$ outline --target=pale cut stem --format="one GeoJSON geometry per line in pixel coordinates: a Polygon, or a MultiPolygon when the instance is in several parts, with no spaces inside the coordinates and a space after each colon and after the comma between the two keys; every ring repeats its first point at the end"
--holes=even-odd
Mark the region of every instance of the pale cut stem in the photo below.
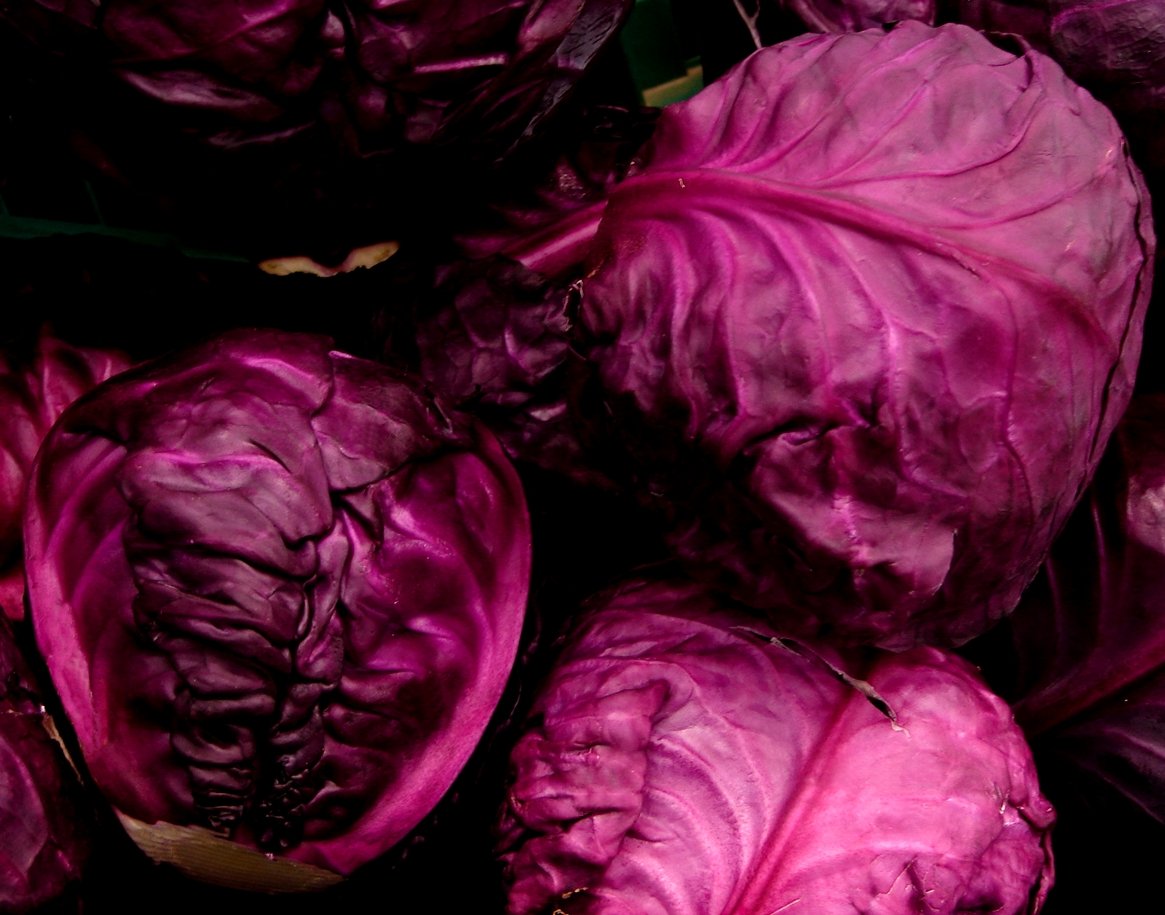
{"type": "Polygon", "coordinates": [[[748,31],[757,50],[763,46],[760,36],[757,21],[759,17],[760,7],[760,0],[756,0],[756,9],[751,15],[745,10],[743,0],[733,0],[734,4],[748,31]]]}

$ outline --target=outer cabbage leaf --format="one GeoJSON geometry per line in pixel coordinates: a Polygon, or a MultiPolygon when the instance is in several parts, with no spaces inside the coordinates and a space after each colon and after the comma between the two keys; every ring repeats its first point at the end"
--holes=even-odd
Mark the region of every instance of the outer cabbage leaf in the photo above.
{"type": "MultiPolygon", "coordinates": [[[[114,378],[66,411],[46,441],[34,467],[26,525],[30,608],[37,639],[93,778],[138,839],[152,835],[142,824],[200,828],[244,847],[343,876],[393,846],[424,818],[453,782],[488,724],[515,658],[528,588],[531,533],[519,480],[492,436],[466,418],[445,411],[416,381],[378,364],[330,351],[326,337],[240,330],[114,378]]],[[[181,861],[197,876],[217,881],[213,862],[181,861]]]]}
{"type": "Polygon", "coordinates": [[[62,897],[79,882],[89,853],[92,813],[84,806],[76,776],[50,732],[35,680],[19,649],[14,633],[7,619],[0,614],[0,912],[28,912],[62,897]]]}
{"type": "Polygon", "coordinates": [[[759,51],[720,81],[663,113],[640,168],[613,189],[599,231],[593,268],[583,282],[581,315],[616,429],[626,436],[642,467],[641,490],[675,518],[677,551],[725,581],[749,606],[809,614],[844,636],[902,649],[921,640],[966,641],[1013,608],[1081,494],[1132,391],[1156,245],[1144,185],[1111,115],[1041,53],[1012,54],[963,25],[932,28],[908,21],[889,31],[805,37],[759,51]]]}
{"type": "Polygon", "coordinates": [[[846,659],[787,641],[692,586],[639,582],[606,595],[577,626],[536,699],[526,731],[512,753],[513,780],[503,824],[503,855],[511,887],[508,912],[635,913],[642,915],[756,915],[767,913],[1037,912],[1053,876],[1048,831],[1054,814],[1038,790],[1031,755],[1005,703],[988,692],[970,665],[937,649],[846,659]],[[866,682],[841,679],[841,666],[866,682]]]}
{"type": "Polygon", "coordinates": [[[42,333],[32,353],[20,352],[18,346],[0,354],[0,414],[4,422],[4,433],[0,443],[0,610],[12,619],[23,619],[23,564],[21,558],[21,534],[27,476],[42,440],[57,417],[71,402],[103,380],[129,367],[129,357],[112,350],[72,346],[47,331],[42,333]]]}
{"type": "Polygon", "coordinates": [[[571,285],[557,283],[517,262],[493,256],[477,264],[450,264],[418,313],[410,340],[419,349],[419,372],[461,408],[477,414],[492,428],[511,455],[585,479],[597,477],[575,431],[568,399],[576,357],[570,345],[573,320],[571,285]]]}

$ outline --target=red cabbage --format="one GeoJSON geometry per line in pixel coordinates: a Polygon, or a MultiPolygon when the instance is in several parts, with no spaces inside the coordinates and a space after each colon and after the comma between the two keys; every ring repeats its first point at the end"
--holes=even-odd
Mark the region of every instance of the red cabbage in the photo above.
{"type": "Polygon", "coordinates": [[[695,97],[665,109],[638,168],[612,189],[598,231],[592,269],[582,282],[580,314],[616,433],[626,437],[641,469],[638,489],[674,519],[677,551],[727,583],[748,606],[809,614],[846,637],[900,649],[922,641],[965,642],[1012,609],[1080,496],[1131,393],[1150,288],[1155,242],[1147,193],[1112,116],[1039,52],[1004,50],[969,28],[904,22],[892,30],[798,38],[760,51],[695,97]]]}
{"type": "Polygon", "coordinates": [[[327,231],[349,235],[355,222],[366,233],[405,231],[428,214],[449,184],[468,190],[459,173],[487,168],[536,135],[616,32],[630,10],[630,0],[427,0],[423,2],[264,0],[159,3],[131,0],[70,3],[30,0],[0,4],[0,48],[16,61],[81,156],[180,217],[182,227],[210,227],[218,244],[247,242],[247,233],[260,230],[284,245],[327,242],[327,231]]]}
{"type": "Polygon", "coordinates": [[[1029,750],[1005,703],[989,692],[969,664],[937,648],[849,657],[784,639],[698,588],[683,584],[635,582],[606,595],[580,620],[534,702],[527,728],[511,755],[513,776],[503,823],[502,853],[510,887],[508,912],[514,915],[559,911],[580,915],[627,912],[643,915],[842,915],[846,913],[1035,913],[1053,879],[1049,832],[1054,813],[1039,791],[1029,750]]]}
{"type": "Polygon", "coordinates": [[[515,473],[492,436],[464,417],[448,412],[413,379],[380,365],[333,351],[323,336],[238,330],[138,368],[100,386],[65,412],[47,439],[34,468],[25,530],[30,611],[42,653],[95,781],[140,845],[205,879],[277,890],[324,884],[392,848],[430,812],[462,768],[489,721],[515,658],[528,589],[530,534],[524,498],[515,473]],[[192,856],[209,843],[219,858],[192,856]]]}

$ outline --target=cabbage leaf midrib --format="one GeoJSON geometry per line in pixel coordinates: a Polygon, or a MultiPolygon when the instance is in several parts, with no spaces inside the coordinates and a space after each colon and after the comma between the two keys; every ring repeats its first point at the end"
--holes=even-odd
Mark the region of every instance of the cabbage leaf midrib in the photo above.
{"type": "MultiPolygon", "coordinates": [[[[902,213],[889,213],[877,202],[864,197],[730,170],[699,167],[649,172],[625,180],[612,191],[603,222],[614,222],[611,238],[620,238],[619,224],[629,218],[660,219],[676,208],[701,210],[719,218],[739,219],[743,214],[769,213],[783,219],[810,218],[841,226],[867,236],[881,235],[888,240],[953,262],[975,276],[1005,274],[1046,298],[1072,305],[1072,314],[1099,334],[1100,329],[1091,301],[1043,273],[972,243],[963,234],[975,231],[974,227],[956,228],[932,226],[902,213]],[[668,198],[661,208],[653,204],[661,198],[668,198]]],[[[1047,208],[1047,201],[1010,215],[1015,219],[1047,208]]]]}

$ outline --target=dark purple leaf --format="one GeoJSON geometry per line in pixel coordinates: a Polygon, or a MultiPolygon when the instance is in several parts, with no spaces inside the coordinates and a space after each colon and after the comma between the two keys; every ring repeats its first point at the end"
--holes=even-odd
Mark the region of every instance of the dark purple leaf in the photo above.
{"type": "MultiPolygon", "coordinates": [[[[578,422],[582,413],[571,406],[590,375],[574,345],[578,281],[582,278],[609,191],[622,179],[654,125],[657,111],[600,108],[588,111],[580,124],[559,134],[562,144],[550,158],[503,186],[485,212],[458,234],[456,249],[437,270],[432,286],[418,293],[413,319],[400,334],[407,349],[415,349],[419,372],[454,403],[484,419],[513,456],[586,482],[610,485],[578,422]]],[[[399,310],[396,299],[387,309],[399,310]]]]}

